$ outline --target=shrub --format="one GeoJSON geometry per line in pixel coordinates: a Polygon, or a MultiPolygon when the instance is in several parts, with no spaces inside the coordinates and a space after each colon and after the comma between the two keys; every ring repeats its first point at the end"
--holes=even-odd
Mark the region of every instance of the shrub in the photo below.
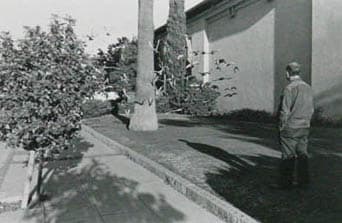
{"type": "Polygon", "coordinates": [[[267,123],[277,123],[277,117],[276,115],[266,111],[262,110],[242,109],[240,110],[235,110],[223,115],[222,117],[229,120],[240,121],[258,122],[267,123]]]}
{"type": "Polygon", "coordinates": [[[88,100],[82,105],[83,117],[86,118],[98,117],[103,115],[112,114],[116,112],[116,107],[113,101],[108,100],[104,101],[98,100],[88,100]]]}
{"type": "Polygon", "coordinates": [[[184,114],[188,114],[198,116],[204,116],[211,115],[215,113],[216,113],[216,100],[220,93],[208,86],[203,87],[199,89],[193,88],[188,89],[186,93],[188,95],[187,96],[182,104],[184,114]]]}
{"type": "Polygon", "coordinates": [[[22,199],[22,207],[26,208],[29,200],[31,178],[36,157],[39,162],[38,169],[36,190],[39,200],[43,198],[41,191],[43,163],[62,151],[72,146],[71,140],[75,138],[81,126],[80,122],[82,117],[81,105],[84,100],[91,97],[99,89],[103,89],[101,74],[93,64],[91,59],[85,54],[83,42],[79,40],[74,32],[75,21],[69,17],[62,20],[56,16],[52,20],[49,32],[42,31],[39,26],[33,28],[25,27],[26,36],[16,44],[8,33],[1,33],[0,38],[0,98],[1,114],[0,137],[7,142],[10,146],[21,147],[26,150],[31,150],[28,165],[28,177],[25,183],[24,195],[22,199]]]}
{"type": "MultiPolygon", "coordinates": [[[[211,115],[216,112],[216,100],[220,93],[214,88],[211,85],[207,84],[202,86],[196,87],[189,87],[183,90],[183,92],[179,92],[175,91],[169,94],[165,100],[165,105],[168,100],[170,110],[175,110],[179,112],[179,113],[197,116],[206,116],[211,115]]],[[[167,105],[163,108],[167,109],[167,105]]]]}
{"type": "Polygon", "coordinates": [[[156,109],[157,113],[166,113],[171,111],[169,100],[170,102],[170,100],[169,96],[165,95],[166,96],[162,96],[156,99],[156,109]]]}
{"type": "Polygon", "coordinates": [[[92,96],[102,83],[101,73],[96,68],[85,53],[83,42],[79,40],[74,32],[75,21],[70,18],[61,19],[55,15],[47,32],[38,27],[33,28],[25,27],[26,37],[18,41],[18,45],[14,42],[8,33],[3,33],[0,37],[0,95],[1,93],[0,104],[3,114],[2,123],[0,127],[1,137],[13,146],[20,146],[27,150],[38,151],[40,155],[50,152],[57,152],[70,146],[70,141],[80,128],[80,121],[82,117],[81,106],[84,100],[92,96]]]}
{"type": "Polygon", "coordinates": [[[337,119],[333,119],[328,117],[324,115],[324,109],[321,107],[317,107],[319,108],[316,108],[312,118],[311,123],[313,126],[326,127],[342,127],[342,118],[337,119]]]}
{"type": "MultiPolygon", "coordinates": [[[[222,118],[235,121],[247,121],[251,122],[272,123],[278,123],[278,118],[276,114],[273,114],[265,111],[248,109],[240,109],[242,110],[238,110],[232,111],[226,114],[221,115],[219,118],[222,118]]],[[[324,111],[322,108],[316,108],[311,120],[311,124],[312,126],[323,127],[341,127],[342,125],[342,119],[332,119],[323,115],[324,111]]]]}

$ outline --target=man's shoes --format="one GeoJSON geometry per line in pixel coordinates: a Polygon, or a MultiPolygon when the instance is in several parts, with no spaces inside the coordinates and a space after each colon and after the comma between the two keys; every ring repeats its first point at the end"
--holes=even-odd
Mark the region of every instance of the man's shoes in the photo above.
{"type": "Polygon", "coordinates": [[[302,188],[308,187],[308,186],[310,182],[309,166],[308,159],[306,156],[299,156],[297,160],[297,175],[298,187],[302,188]]]}

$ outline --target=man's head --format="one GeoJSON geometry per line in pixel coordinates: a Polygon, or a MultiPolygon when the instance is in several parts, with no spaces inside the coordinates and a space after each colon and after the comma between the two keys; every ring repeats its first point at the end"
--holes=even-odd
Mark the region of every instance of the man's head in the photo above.
{"type": "Polygon", "coordinates": [[[301,67],[299,63],[295,62],[293,62],[289,63],[286,67],[286,77],[289,79],[294,76],[299,76],[301,72],[301,67]]]}

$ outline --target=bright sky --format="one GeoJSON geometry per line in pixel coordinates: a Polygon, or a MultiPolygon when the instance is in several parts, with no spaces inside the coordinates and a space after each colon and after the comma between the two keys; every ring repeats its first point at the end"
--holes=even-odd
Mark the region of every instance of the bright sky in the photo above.
{"type": "MultiPolygon", "coordinates": [[[[118,37],[124,36],[131,37],[137,35],[137,24],[138,0],[0,0],[0,31],[10,31],[14,38],[22,37],[23,31],[23,26],[32,26],[39,25],[44,27],[48,24],[52,14],[57,14],[62,16],[66,15],[70,15],[77,20],[76,30],[80,37],[85,40],[87,35],[94,35],[94,41],[88,42],[88,51],[92,53],[96,52],[97,48],[105,48],[109,44],[115,42],[118,37]]],[[[155,28],[165,23],[168,15],[168,8],[169,0],[154,0],[155,10],[154,8],[155,28]]],[[[185,0],[187,10],[203,0],[185,0]]]]}

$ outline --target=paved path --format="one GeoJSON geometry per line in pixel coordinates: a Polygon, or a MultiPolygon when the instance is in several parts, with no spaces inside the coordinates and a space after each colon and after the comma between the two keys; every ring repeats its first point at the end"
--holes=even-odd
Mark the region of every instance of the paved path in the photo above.
{"type": "Polygon", "coordinates": [[[28,157],[28,153],[21,149],[15,149],[6,147],[4,143],[0,142],[0,202],[15,202],[21,199],[21,196],[23,188],[23,184],[25,179],[26,173],[26,162],[28,157]]]}
{"type": "Polygon", "coordinates": [[[107,223],[170,223],[177,222],[210,223],[223,222],[216,217],[195,204],[165,184],[157,177],[141,167],[129,160],[114,148],[109,148],[86,133],[82,132],[82,137],[78,140],[76,149],[71,151],[59,160],[51,162],[45,169],[45,191],[52,198],[42,204],[36,205],[28,211],[7,212],[0,215],[0,222],[13,223],[23,222],[28,223],[44,222],[49,223],[72,223],[76,222],[107,223]]]}

